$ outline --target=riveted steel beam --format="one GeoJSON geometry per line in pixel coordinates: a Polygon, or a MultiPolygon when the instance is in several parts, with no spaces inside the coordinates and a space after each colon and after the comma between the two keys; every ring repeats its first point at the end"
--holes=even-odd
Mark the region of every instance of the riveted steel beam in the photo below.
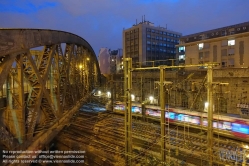
{"type": "Polygon", "coordinates": [[[63,117],[68,115],[66,114],[73,106],[84,98],[100,81],[100,72],[96,56],[92,48],[88,42],[79,36],[66,32],[60,31],[36,29],[0,29],[0,87],[1,94],[0,98],[3,102],[1,109],[2,113],[0,117],[3,120],[0,126],[0,143],[13,150],[20,149],[24,149],[32,143],[40,134],[44,132],[57,122],[63,117]],[[43,51],[33,49],[35,48],[40,49],[43,45],[43,51]],[[66,44],[64,49],[63,43],[66,44]],[[78,67],[82,64],[82,68],[78,67]]]}

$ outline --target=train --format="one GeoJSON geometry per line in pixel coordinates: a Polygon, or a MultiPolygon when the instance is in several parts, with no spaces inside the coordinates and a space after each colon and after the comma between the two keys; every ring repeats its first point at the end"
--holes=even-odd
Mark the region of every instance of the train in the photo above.
{"type": "MultiPolygon", "coordinates": [[[[218,133],[223,136],[246,142],[249,142],[249,119],[244,119],[237,117],[230,116],[217,114],[213,114],[213,123],[214,133],[218,133]]],[[[186,109],[172,108],[168,108],[168,112],[165,108],[165,118],[171,122],[169,123],[174,123],[178,125],[187,125],[194,128],[202,128],[206,129],[208,125],[208,116],[206,112],[202,112],[192,111],[186,109]]],[[[145,113],[146,117],[156,119],[158,122],[161,115],[160,107],[159,106],[149,105],[145,105],[145,113]]],[[[140,103],[132,103],[132,107],[131,110],[133,114],[140,115],[142,114],[142,107],[140,103]]],[[[124,113],[123,111],[125,110],[125,106],[123,102],[116,102],[113,107],[113,111],[116,112],[120,113],[124,113]]]]}

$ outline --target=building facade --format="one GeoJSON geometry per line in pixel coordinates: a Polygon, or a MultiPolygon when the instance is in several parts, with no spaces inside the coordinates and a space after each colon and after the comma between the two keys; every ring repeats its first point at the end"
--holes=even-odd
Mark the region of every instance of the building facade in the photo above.
{"type": "Polygon", "coordinates": [[[180,38],[180,43],[177,47],[177,52],[180,64],[190,65],[193,64],[200,64],[210,62],[216,62],[220,64],[217,68],[248,68],[249,66],[249,22],[233,25],[211,30],[184,36],[180,38]]]}
{"type": "Polygon", "coordinates": [[[101,74],[105,75],[110,73],[110,58],[109,49],[107,48],[100,48],[99,54],[98,56],[98,60],[101,73],[101,74]]]}
{"type": "Polygon", "coordinates": [[[175,45],[177,45],[182,34],[178,32],[167,30],[167,28],[161,27],[155,27],[153,23],[144,20],[138,24],[134,25],[130,28],[123,30],[123,54],[125,58],[132,58],[133,66],[150,66],[167,65],[171,65],[173,60],[175,60],[176,56],[176,52],[175,45]]]}
{"type": "Polygon", "coordinates": [[[114,50],[110,51],[110,72],[111,74],[120,73],[122,70],[123,72],[123,64],[122,60],[123,56],[123,50],[121,49],[116,49],[118,50],[114,50]]]}
{"type": "Polygon", "coordinates": [[[101,48],[99,52],[98,58],[101,74],[106,75],[118,73],[123,69],[122,66],[122,55],[123,57],[122,49],[112,50],[111,50],[107,48],[101,48]]]}

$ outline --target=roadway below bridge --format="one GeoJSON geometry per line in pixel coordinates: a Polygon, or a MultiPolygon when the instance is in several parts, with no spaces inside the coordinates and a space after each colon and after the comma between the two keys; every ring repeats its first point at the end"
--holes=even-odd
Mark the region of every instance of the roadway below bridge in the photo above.
{"type": "MultiPolygon", "coordinates": [[[[89,106],[83,106],[82,108],[70,123],[56,138],[54,141],[54,148],[60,151],[77,150],[86,151],[84,158],[85,165],[125,165],[125,149],[124,140],[125,136],[124,127],[124,116],[122,115],[111,112],[102,112],[95,109],[89,110],[89,106]]],[[[186,128],[174,125],[170,125],[170,135],[165,137],[166,141],[166,162],[172,166],[176,165],[203,166],[209,165],[208,164],[207,142],[205,132],[201,132],[201,130],[186,128]]],[[[151,121],[145,122],[139,117],[133,117],[132,128],[132,147],[133,151],[132,156],[132,161],[133,165],[162,165],[160,158],[160,139],[160,123],[151,121]]],[[[226,165],[232,166],[236,164],[236,159],[238,166],[242,164],[243,157],[238,148],[241,142],[223,137],[213,138],[214,145],[213,148],[213,165],[221,166],[226,165]]]]}

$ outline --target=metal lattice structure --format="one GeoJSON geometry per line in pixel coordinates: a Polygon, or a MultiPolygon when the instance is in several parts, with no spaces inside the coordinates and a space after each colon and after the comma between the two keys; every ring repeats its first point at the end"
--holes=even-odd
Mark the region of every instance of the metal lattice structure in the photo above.
{"type": "Polygon", "coordinates": [[[83,101],[86,97],[100,82],[100,72],[96,56],[92,48],[88,42],[82,38],[76,35],[67,32],[51,30],[33,29],[0,29],[0,121],[0,142],[3,147],[10,150],[27,148],[40,133],[44,132],[60,121],[64,116],[69,116],[68,112],[74,108],[77,104],[83,101]]]}

